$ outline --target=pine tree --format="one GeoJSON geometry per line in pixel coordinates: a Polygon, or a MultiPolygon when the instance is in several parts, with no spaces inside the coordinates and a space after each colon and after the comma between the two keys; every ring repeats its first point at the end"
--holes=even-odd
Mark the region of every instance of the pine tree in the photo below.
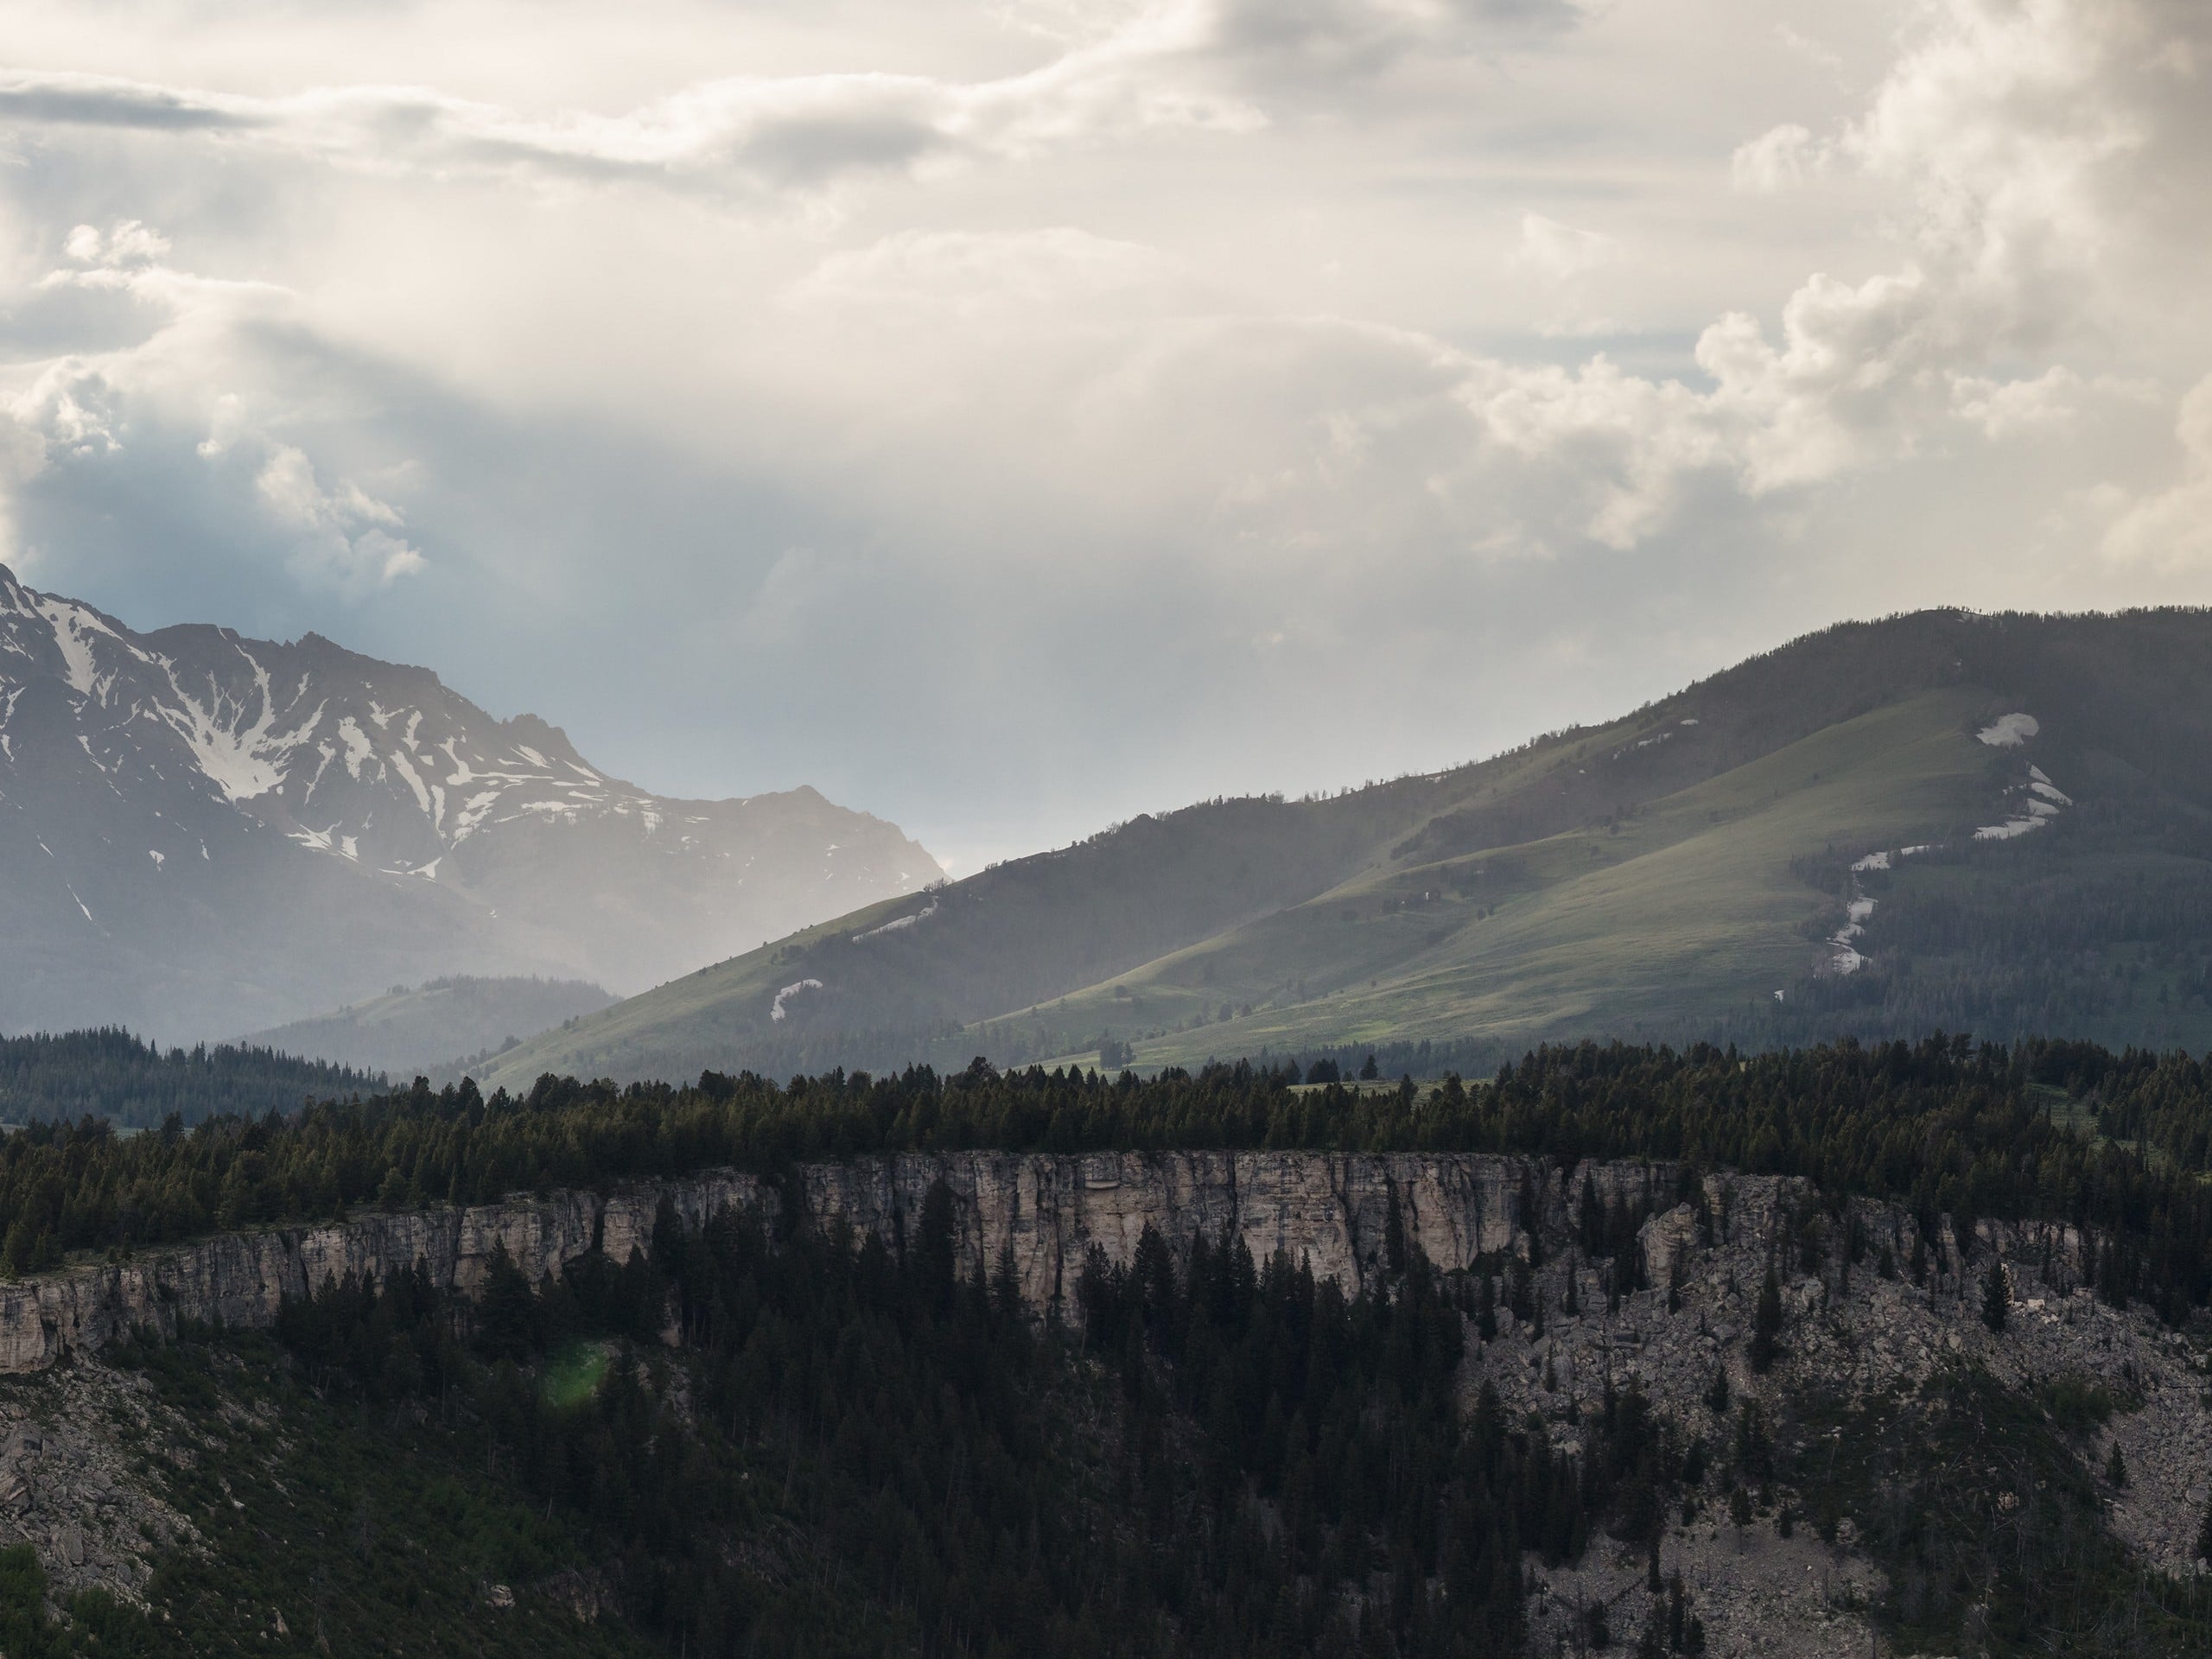
{"type": "Polygon", "coordinates": [[[2116,1439],[2111,1448],[2105,1471],[2106,1480],[2115,1488],[2126,1489],[2129,1483],[2127,1471],[2120,1446],[2116,1439]]]}
{"type": "Polygon", "coordinates": [[[1981,1313],[1982,1321],[1993,1332],[2003,1332],[2006,1325],[2010,1299],[2009,1287],[2002,1262],[1993,1259],[1984,1280],[1981,1313]]]}
{"type": "Polygon", "coordinates": [[[1755,1308],[1753,1333],[1750,1347],[1750,1360],[1753,1371],[1761,1374],[1767,1372],[1779,1351],[1779,1337],[1783,1325],[1779,1282],[1774,1268],[1770,1265],[1764,1276],[1755,1308]]]}

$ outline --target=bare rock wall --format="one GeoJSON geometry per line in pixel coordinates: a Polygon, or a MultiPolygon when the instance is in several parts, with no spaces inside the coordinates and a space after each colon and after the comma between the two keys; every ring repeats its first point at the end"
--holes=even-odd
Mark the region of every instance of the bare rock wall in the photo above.
{"type": "MultiPolygon", "coordinates": [[[[1367,1154],[1249,1151],[1051,1155],[969,1152],[879,1157],[802,1167],[790,1190],[814,1225],[847,1224],[897,1244],[916,1225],[929,1188],[942,1179],[954,1198],[960,1261],[993,1270],[1009,1249],[1025,1298],[1039,1309],[1071,1294],[1088,1250],[1096,1244],[1111,1262],[1127,1262],[1148,1224],[1179,1251],[1196,1236],[1239,1235],[1259,1261],[1280,1249],[1356,1293],[1382,1264],[1394,1196],[1407,1242],[1448,1272],[1497,1252],[1525,1249],[1524,1216],[1533,1209],[1548,1230],[1566,1224],[1570,1176],[1541,1160],[1477,1154],[1367,1154]]],[[[327,1278],[378,1278],[424,1263],[436,1285],[473,1294],[499,1245],[534,1280],[554,1273],[600,1242],[617,1261],[646,1243],[664,1197],[693,1225],[723,1210],[780,1211],[785,1191],[750,1174],[721,1171],[607,1192],[571,1191],[480,1206],[360,1214],[340,1222],[245,1231],[0,1285],[0,1374],[41,1370],[69,1351],[92,1351],[142,1327],[173,1335],[180,1319],[245,1328],[272,1324],[284,1296],[306,1294],[327,1278]]],[[[1609,1203],[1616,1190],[1638,1199],[1672,1181],[1665,1169],[1624,1163],[1581,1166],[1571,1178],[1577,1198],[1586,1172],[1609,1203]]]]}

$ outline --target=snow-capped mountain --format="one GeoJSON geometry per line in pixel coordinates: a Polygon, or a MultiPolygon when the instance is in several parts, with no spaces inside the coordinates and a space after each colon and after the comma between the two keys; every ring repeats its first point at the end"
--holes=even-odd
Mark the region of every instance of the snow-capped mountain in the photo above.
{"type": "Polygon", "coordinates": [[[255,641],[200,624],[139,634],[83,603],[28,589],[0,566],[0,1031],[121,1020],[162,1035],[222,1034],[308,1014],[404,981],[446,973],[558,973],[632,991],[876,899],[917,889],[941,874],[933,859],[887,822],[836,807],[810,789],[715,803],[661,798],[591,767],[557,728],[528,715],[503,722],[445,687],[431,671],[361,657],[312,633],[291,644],[255,641]]]}

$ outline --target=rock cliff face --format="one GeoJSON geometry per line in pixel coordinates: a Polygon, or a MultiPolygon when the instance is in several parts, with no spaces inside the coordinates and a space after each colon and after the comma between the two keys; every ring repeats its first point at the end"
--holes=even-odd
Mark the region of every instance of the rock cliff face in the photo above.
{"type": "MultiPolygon", "coordinates": [[[[1669,1433],[1708,1448],[1714,1462],[1663,1529],[1665,1564],[1691,1585],[1717,1654],[1855,1657],[1875,1643],[1867,1613],[1891,1588],[1861,1533],[1871,1514],[1917,1478],[1916,1429],[1946,1378],[1971,1374],[2031,1405],[2056,1386],[2104,1403],[2049,1433],[2088,1483],[2104,1524],[2148,1567],[2185,1573],[2212,1482],[2212,1354],[2202,1334],[2164,1331],[2145,1309],[2106,1306],[2082,1281],[2091,1249],[2067,1226],[1921,1224],[1893,1205],[1825,1201],[1804,1181],[1719,1173],[1686,1183],[1671,1166],[1580,1164],[1476,1155],[1186,1153],[1059,1156],[956,1152],[806,1166],[779,1184],[725,1170],[658,1184],[244,1233],[0,1287],[0,1371],[48,1373],[0,1389],[0,1537],[28,1536],[57,1584],[137,1594],[158,1541],[188,1538],[193,1523],[132,1483],[129,1462],[92,1427],[112,1419],[149,1421],[144,1382],[96,1364],[54,1365],[143,1326],[173,1333],[181,1319],[256,1326],[327,1276],[378,1277],[422,1263],[437,1284],[473,1294],[500,1248],[535,1279],[600,1245],[619,1260],[647,1243],[662,1201],[694,1224],[731,1210],[911,1241],[935,1182],[951,1192],[960,1264],[995,1273],[1007,1259],[1026,1300],[1076,1319],[1075,1284],[1090,1249],[1126,1263],[1148,1224],[1179,1251],[1198,1235],[1240,1237],[1257,1260],[1280,1250],[1356,1293],[1384,1275],[1392,1225],[1443,1271],[1501,1267],[1493,1330],[1470,1317],[1459,1381],[1465,1403],[1493,1389],[1507,1417],[1580,1458],[1611,1399],[1634,1382],[1669,1433]],[[1757,1476],[1756,1508],[1732,1521],[1725,1465],[1756,1417],[1787,1446],[1851,1432],[1888,1484],[1815,1527],[1783,1522],[1805,1496],[1757,1476]],[[1764,1370],[1751,1363],[1752,1311],[1770,1268],[1783,1304],[1779,1351],[1764,1370]],[[2000,1263],[2012,1302],[2001,1330],[1983,1321],[1983,1289],[2000,1263]],[[2133,1478],[2095,1484],[2116,1446],[2133,1478]]],[[[1650,1604],[1644,1553],[1598,1541],[1576,1565],[1549,1567],[1530,1556],[1532,1652],[1574,1649],[1593,1606],[1609,1608],[1614,1630],[1637,1629],[1650,1604]]]]}
{"type": "MultiPolygon", "coordinates": [[[[896,1243],[916,1223],[929,1187],[942,1178],[955,1197],[960,1260],[993,1269],[1009,1249],[1026,1298],[1039,1309],[1071,1294],[1090,1247],[1125,1263],[1148,1223],[1179,1249],[1198,1232],[1240,1235],[1260,1261],[1280,1249],[1356,1292],[1382,1263],[1394,1197],[1407,1243],[1446,1270],[1465,1268],[1484,1254],[1525,1247],[1525,1211],[1539,1214],[1547,1228],[1565,1224],[1566,1177],[1539,1161],[1491,1156],[1242,1152],[1054,1155],[977,1153],[902,1155],[804,1167],[793,1189],[812,1224],[846,1224],[896,1243]]],[[[365,1215],[340,1223],[245,1232],[0,1286],[0,1373],[41,1370],[68,1351],[91,1351],[142,1326],[173,1334],[179,1319],[241,1327],[270,1325],[283,1299],[346,1274],[376,1278],[424,1262],[437,1285],[474,1293],[499,1245],[533,1279],[554,1273],[600,1240],[618,1261],[646,1243],[662,1197],[694,1224],[724,1209],[780,1210],[781,1192],[752,1176],[727,1171],[600,1194],[579,1191],[485,1206],[365,1215]]],[[[1672,1179],[1666,1170],[1625,1164],[1584,1166],[1601,1193],[1642,1200],[1672,1179]]]]}
{"type": "MultiPolygon", "coordinates": [[[[917,1154],[810,1166],[802,1172],[804,1208],[820,1225],[838,1218],[893,1240],[914,1224],[931,1185],[942,1178],[954,1196],[961,1262],[995,1272],[1002,1249],[1009,1250],[1024,1297],[1033,1307],[1070,1299],[1090,1245],[1117,1263],[1128,1262],[1147,1224],[1179,1250],[1197,1234],[1239,1236],[1260,1262],[1279,1249],[1352,1293],[1368,1284],[1383,1262],[1394,1198],[1408,1249],[1420,1248],[1443,1271],[1464,1270],[1484,1255],[1525,1249],[1529,1219],[1550,1231],[1567,1223],[1567,1177],[1543,1160],[1478,1154],[1354,1154],[1296,1152],[1186,1152],[1055,1155],[978,1153],[917,1154]]],[[[1623,1163],[1581,1166],[1573,1175],[1576,1200],[1586,1173],[1605,1204],[1618,1193],[1639,1205],[1672,1185],[1669,1167],[1623,1163]]]]}
{"type": "Polygon", "coordinates": [[[435,1283],[468,1294],[479,1287],[499,1244],[534,1279],[590,1249],[596,1236],[618,1261],[648,1241],[659,1200],[665,1196],[685,1218],[696,1224],[716,1211],[756,1201],[760,1191],[753,1178],[721,1172],[606,1195],[571,1191],[542,1200],[519,1198],[497,1205],[371,1215],[330,1224],[244,1232],[143,1255],[129,1262],[74,1268],[0,1287],[0,1373],[42,1370],[67,1353],[94,1351],[139,1327],[174,1334],[180,1319],[245,1328],[270,1325],[284,1296],[303,1294],[329,1277],[377,1277],[425,1262],[435,1283]]]}

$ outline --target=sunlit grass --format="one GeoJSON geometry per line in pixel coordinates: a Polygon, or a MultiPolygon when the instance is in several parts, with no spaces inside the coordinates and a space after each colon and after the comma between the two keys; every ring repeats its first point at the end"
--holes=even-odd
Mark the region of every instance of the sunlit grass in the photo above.
{"type": "Polygon", "coordinates": [[[541,1382],[542,1393],[549,1404],[558,1409],[568,1409],[583,1403],[595,1395],[608,1370],[610,1350],[606,1343],[573,1340],[563,1345],[548,1359],[541,1382]]]}

